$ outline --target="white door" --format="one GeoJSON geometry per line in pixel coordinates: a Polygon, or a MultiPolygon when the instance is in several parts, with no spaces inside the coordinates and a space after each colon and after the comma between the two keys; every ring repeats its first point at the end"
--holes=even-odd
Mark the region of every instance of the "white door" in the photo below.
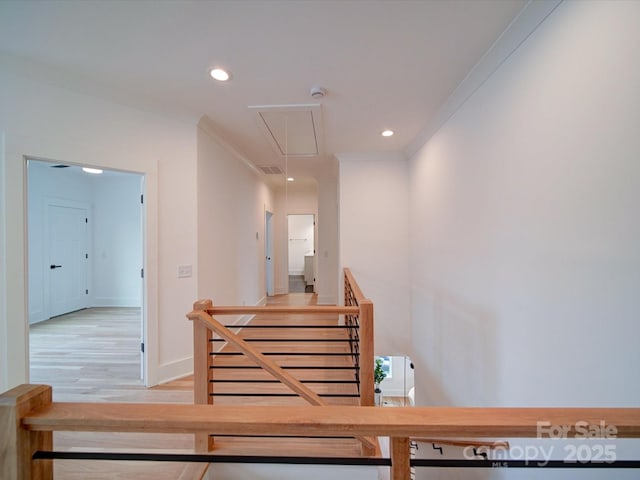
{"type": "Polygon", "coordinates": [[[49,264],[45,267],[49,273],[49,316],[53,317],[87,307],[88,289],[88,257],[87,246],[88,218],[87,209],[48,204],[48,232],[49,264]]]}
{"type": "Polygon", "coordinates": [[[267,296],[274,296],[274,278],[273,255],[273,233],[272,220],[273,214],[267,211],[265,215],[265,267],[267,296]]]}

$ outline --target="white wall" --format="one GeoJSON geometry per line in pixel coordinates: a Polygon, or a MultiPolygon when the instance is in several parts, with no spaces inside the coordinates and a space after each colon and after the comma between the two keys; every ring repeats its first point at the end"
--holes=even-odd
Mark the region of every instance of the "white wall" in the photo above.
{"type": "Polygon", "coordinates": [[[337,176],[317,176],[318,186],[318,215],[316,219],[317,238],[316,253],[316,279],[315,290],[318,296],[318,304],[327,304],[334,305],[338,303],[339,278],[342,274],[339,268],[339,249],[338,242],[339,226],[338,189],[337,176]]]}
{"type": "Polygon", "coordinates": [[[142,305],[142,282],[140,271],[143,265],[142,250],[142,206],[140,202],[141,186],[141,176],[128,174],[116,176],[98,176],[92,178],[93,222],[92,230],[93,234],[93,273],[90,294],[93,306],[107,306],[138,307],[142,305]]]}
{"type": "Polygon", "coordinates": [[[3,227],[6,233],[5,250],[7,283],[5,287],[6,307],[0,314],[0,330],[5,329],[9,341],[0,363],[11,366],[1,390],[28,380],[27,342],[25,190],[25,156],[53,159],[67,163],[86,164],[89,158],[93,165],[146,174],[146,188],[147,208],[145,217],[147,290],[146,294],[148,381],[154,383],[188,373],[192,368],[192,349],[191,326],[184,316],[190,309],[196,295],[195,278],[178,279],[176,273],[177,264],[196,264],[196,217],[188,212],[196,212],[196,193],[194,188],[183,188],[195,185],[196,159],[195,124],[121,106],[110,101],[72,92],[23,77],[8,66],[0,69],[0,130],[5,132],[6,146],[2,164],[5,174],[2,187],[5,215],[3,227]]]}
{"type": "Polygon", "coordinates": [[[340,220],[339,224],[340,266],[350,268],[363,292],[374,304],[375,334],[375,353],[381,355],[399,355],[410,354],[410,333],[408,273],[408,167],[406,159],[401,154],[338,154],[340,174],[340,220]]]}
{"type": "Polygon", "coordinates": [[[197,135],[198,153],[198,275],[198,297],[212,299],[214,304],[235,305],[255,305],[266,302],[265,259],[265,210],[274,210],[271,190],[261,181],[259,176],[221,143],[209,125],[205,117],[200,122],[197,135]]]}
{"type": "Polygon", "coordinates": [[[633,2],[564,2],[411,160],[411,267],[414,358],[418,382],[430,388],[419,388],[422,403],[480,405],[524,405],[631,406],[640,404],[640,378],[635,370],[640,361],[637,339],[640,335],[640,217],[636,208],[640,203],[640,89],[640,60],[632,46],[640,44],[640,4],[633,2]]]}
{"type": "MultiPolygon", "coordinates": [[[[412,290],[412,335],[418,404],[493,406],[637,406],[640,402],[640,350],[637,343],[640,336],[640,161],[640,56],[640,2],[570,2],[563,2],[410,160],[410,271],[412,290]]],[[[461,478],[531,478],[527,471],[469,473],[461,478]]],[[[545,471],[545,478],[575,478],[575,471],[545,471]]],[[[634,471],[607,472],[607,478],[637,478],[634,471]]],[[[449,478],[446,472],[421,472],[419,478],[449,478]]],[[[601,443],[616,445],[618,458],[624,458],[624,445],[607,440],[601,443]]],[[[580,478],[602,478],[601,472],[581,472],[580,478]]],[[[537,443],[520,439],[511,446],[537,443]]],[[[567,456],[558,446],[554,458],[567,456]]],[[[639,457],[637,447],[630,457],[639,457]]]]}

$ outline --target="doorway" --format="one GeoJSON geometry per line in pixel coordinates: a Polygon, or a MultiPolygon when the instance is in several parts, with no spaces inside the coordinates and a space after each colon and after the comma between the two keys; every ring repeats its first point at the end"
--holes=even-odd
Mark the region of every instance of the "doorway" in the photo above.
{"type": "Polygon", "coordinates": [[[315,216],[312,214],[288,214],[288,261],[289,293],[314,293],[315,289],[315,216]]]}
{"type": "Polygon", "coordinates": [[[32,378],[47,382],[47,374],[51,371],[52,379],[61,378],[60,371],[68,369],[79,384],[100,378],[95,372],[107,372],[119,382],[144,385],[144,280],[142,271],[145,245],[143,231],[144,206],[142,202],[144,179],[142,174],[114,171],[86,171],[80,166],[27,159],[27,193],[29,320],[31,334],[30,341],[32,378]],[[45,345],[47,358],[33,358],[33,351],[42,351],[42,338],[56,339],[54,345],[45,345]],[[91,366],[75,364],[68,359],[92,360],[91,366]],[[78,348],[85,349],[86,353],[74,354],[78,348]],[[83,343],[73,342],[78,338],[84,338],[83,343]]]}

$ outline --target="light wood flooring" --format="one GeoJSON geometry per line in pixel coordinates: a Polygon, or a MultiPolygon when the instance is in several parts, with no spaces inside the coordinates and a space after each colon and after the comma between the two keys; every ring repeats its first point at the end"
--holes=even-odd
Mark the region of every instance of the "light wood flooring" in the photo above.
{"type": "MultiPolygon", "coordinates": [[[[189,377],[151,388],[145,388],[139,378],[140,366],[139,342],[140,322],[138,309],[107,309],[100,308],[86,310],[33,325],[30,330],[31,370],[31,382],[53,384],[54,401],[105,402],[193,403],[193,378],[189,377]]],[[[72,461],[55,460],[54,467],[56,480],[105,479],[150,479],[159,480],[200,478],[202,465],[166,462],[72,461]]],[[[54,449],[59,450],[193,453],[193,435],[57,432],[54,435],[54,449]]],[[[218,438],[215,452],[223,454],[279,454],[296,455],[350,456],[359,454],[357,441],[348,439],[291,441],[287,439],[259,442],[244,438],[218,438]]],[[[269,298],[269,305],[303,305],[316,303],[316,294],[291,294],[269,298]]],[[[239,403],[232,397],[221,397],[216,403],[239,403]]],[[[255,317],[254,322],[271,321],[255,317]]],[[[337,322],[334,318],[326,318],[326,322],[337,322]]],[[[261,399],[260,403],[264,404],[272,401],[261,399]]],[[[206,478],[214,478],[211,471],[206,478]]]]}

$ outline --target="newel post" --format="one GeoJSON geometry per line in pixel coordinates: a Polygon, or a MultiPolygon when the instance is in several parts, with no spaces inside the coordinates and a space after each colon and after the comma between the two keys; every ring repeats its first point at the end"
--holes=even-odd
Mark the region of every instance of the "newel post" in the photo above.
{"type": "Polygon", "coordinates": [[[34,409],[52,404],[52,388],[47,385],[33,385],[25,384],[14,388],[0,395],[0,450],[0,478],[5,479],[28,480],[53,480],[53,465],[52,460],[32,460],[33,453],[38,450],[49,451],[53,449],[52,431],[32,431],[24,429],[22,425],[22,419],[34,409]]]}
{"type": "Polygon", "coordinates": [[[392,465],[391,470],[390,480],[410,480],[410,442],[409,438],[393,437],[390,440],[390,453],[392,465]]]}
{"type": "MultiPolygon", "coordinates": [[[[210,300],[200,300],[194,303],[192,312],[186,316],[193,321],[194,371],[194,404],[209,404],[213,403],[213,397],[209,395],[209,386],[211,358],[210,351],[210,342],[213,337],[213,333],[199,316],[208,312],[207,310],[213,308],[213,302],[210,300]]],[[[205,433],[195,433],[195,451],[201,453],[209,451],[209,435],[205,433]]]]}
{"type": "Polygon", "coordinates": [[[372,406],[375,404],[374,399],[374,329],[373,306],[372,300],[364,299],[359,302],[360,347],[359,345],[360,360],[359,364],[360,368],[360,386],[361,406],[372,406]]]}

